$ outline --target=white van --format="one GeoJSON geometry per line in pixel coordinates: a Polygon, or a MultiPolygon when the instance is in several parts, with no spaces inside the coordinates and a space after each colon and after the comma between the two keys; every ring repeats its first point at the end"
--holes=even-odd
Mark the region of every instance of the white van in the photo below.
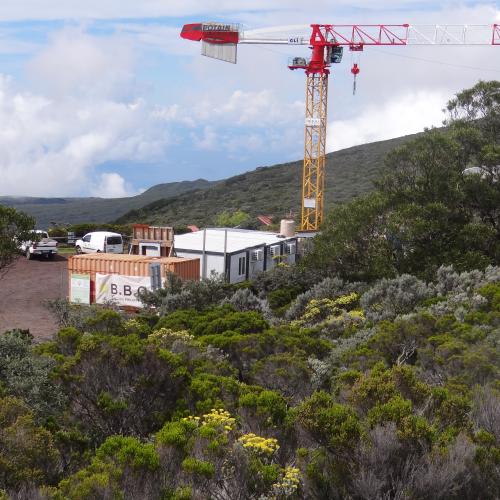
{"type": "Polygon", "coordinates": [[[77,253],[96,253],[100,252],[105,253],[123,253],[123,239],[121,234],[110,232],[100,231],[98,232],[92,232],[87,234],[81,239],[80,239],[75,242],[75,248],[77,253]]]}

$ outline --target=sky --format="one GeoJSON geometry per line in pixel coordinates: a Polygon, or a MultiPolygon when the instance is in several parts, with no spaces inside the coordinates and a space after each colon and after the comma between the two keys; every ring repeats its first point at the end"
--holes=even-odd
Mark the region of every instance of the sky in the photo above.
{"type": "MultiPolygon", "coordinates": [[[[307,54],[307,47],[287,46],[238,46],[238,63],[234,65],[201,56],[201,45],[178,37],[184,23],[207,21],[238,22],[246,30],[276,26],[317,23],[330,24],[487,24],[500,23],[500,7],[497,2],[479,1],[455,2],[420,0],[317,0],[313,3],[296,0],[37,0],[1,0],[0,13],[0,196],[85,196],[118,197],[135,195],[158,183],[205,178],[213,181],[260,167],[301,159],[303,152],[305,93],[305,73],[287,69],[288,57],[307,54]]],[[[466,47],[368,47],[361,53],[345,53],[343,61],[330,74],[327,150],[332,151],[360,144],[404,135],[442,124],[446,102],[457,92],[482,80],[500,79],[500,46],[466,47]],[[353,63],[360,66],[355,96],[350,69],[353,63]]]]}

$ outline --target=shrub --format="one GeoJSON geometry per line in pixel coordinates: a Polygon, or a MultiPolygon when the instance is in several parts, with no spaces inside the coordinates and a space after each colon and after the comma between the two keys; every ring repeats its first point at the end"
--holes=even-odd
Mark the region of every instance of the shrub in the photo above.
{"type": "Polygon", "coordinates": [[[103,461],[109,459],[117,461],[120,465],[129,465],[137,469],[144,469],[155,470],[159,468],[160,462],[159,455],[152,444],[144,444],[135,438],[131,437],[117,436],[112,436],[107,439],[99,448],[96,452],[96,459],[103,461]]]}
{"type": "Polygon", "coordinates": [[[361,296],[361,305],[368,319],[374,321],[380,321],[384,319],[392,319],[401,314],[405,314],[411,312],[418,303],[430,297],[433,293],[432,289],[416,277],[409,275],[402,275],[393,279],[382,279],[361,296]]]}
{"type": "Polygon", "coordinates": [[[238,405],[242,408],[251,408],[255,410],[256,416],[260,417],[266,422],[268,422],[273,425],[278,425],[283,423],[287,414],[287,404],[285,399],[282,395],[275,391],[267,390],[262,390],[260,393],[248,392],[242,395],[239,399],[238,405]]]}
{"type": "Polygon", "coordinates": [[[52,378],[52,372],[56,363],[50,357],[37,355],[32,346],[32,336],[26,331],[14,330],[0,335],[0,382],[8,394],[18,397],[24,400],[39,418],[47,418],[61,411],[65,403],[64,395],[52,378]]]}
{"type": "Polygon", "coordinates": [[[97,450],[95,455],[89,465],[60,482],[58,494],[54,498],[137,498],[141,497],[152,498],[159,496],[160,485],[155,474],[160,465],[160,456],[152,444],[143,444],[135,438],[120,436],[112,436],[107,439],[97,450]]]}
{"type": "Polygon", "coordinates": [[[311,288],[297,297],[295,301],[286,313],[286,319],[289,320],[297,319],[304,314],[307,306],[313,299],[319,300],[324,299],[335,299],[341,295],[345,295],[362,290],[365,285],[361,283],[348,283],[337,277],[329,277],[316,284],[311,288]]]}
{"type": "Polygon", "coordinates": [[[477,429],[482,429],[494,436],[496,440],[500,445],[500,396],[491,389],[493,388],[486,386],[488,387],[477,387],[474,392],[473,396],[472,415],[472,419],[477,429]]]}
{"type": "Polygon", "coordinates": [[[267,319],[271,319],[272,315],[268,301],[264,299],[260,299],[249,289],[243,288],[236,291],[231,297],[225,299],[224,298],[220,305],[228,304],[237,311],[242,312],[254,311],[259,312],[267,319]]]}
{"type": "Polygon", "coordinates": [[[174,275],[168,275],[163,288],[154,292],[145,291],[140,294],[140,298],[144,305],[155,307],[159,312],[161,317],[172,312],[184,309],[193,309],[198,311],[202,311],[212,306],[219,304],[223,299],[227,298],[233,294],[234,290],[233,286],[225,282],[224,277],[214,273],[208,278],[197,281],[192,280],[186,281],[182,281],[174,275]]]}
{"type": "Polygon", "coordinates": [[[0,398],[0,488],[10,489],[19,488],[23,485],[44,484],[52,482],[57,476],[60,471],[59,466],[59,454],[55,446],[54,440],[50,432],[36,424],[33,415],[25,404],[18,399],[11,397],[0,398]]]}
{"type": "Polygon", "coordinates": [[[181,449],[185,447],[192,432],[197,427],[197,423],[187,420],[166,422],[162,428],[156,433],[156,442],[160,445],[164,445],[173,446],[181,449]]]}
{"type": "Polygon", "coordinates": [[[297,403],[312,392],[312,387],[310,382],[311,374],[310,368],[305,360],[291,353],[280,353],[265,358],[255,363],[251,373],[251,378],[253,382],[270,389],[280,392],[291,401],[297,403]]]}
{"type": "Polygon", "coordinates": [[[479,270],[475,270],[459,273],[451,266],[441,266],[436,273],[436,281],[435,286],[436,292],[440,295],[459,294],[464,293],[468,295],[482,286],[500,282],[500,267],[489,266],[483,271],[479,270]]]}
{"type": "MultiPolygon", "coordinates": [[[[97,333],[93,335],[86,333],[82,337],[75,356],[62,359],[58,372],[69,401],[68,417],[91,436],[97,445],[111,434],[121,434],[126,433],[138,436],[146,436],[160,427],[166,416],[172,414],[177,400],[186,390],[189,379],[189,369],[183,364],[182,357],[134,334],[121,336],[97,333]]],[[[119,331],[125,326],[117,326],[119,331]]]]}
{"type": "Polygon", "coordinates": [[[214,465],[209,462],[201,460],[198,460],[192,457],[187,457],[182,463],[182,469],[192,474],[202,476],[207,478],[211,478],[215,473],[215,469],[214,465]]]}
{"type": "Polygon", "coordinates": [[[335,453],[346,452],[356,446],[356,444],[361,434],[361,427],[355,413],[351,407],[335,403],[329,394],[321,391],[315,393],[298,407],[296,413],[296,421],[306,430],[310,433],[312,438],[320,444],[329,448],[335,453]]]}

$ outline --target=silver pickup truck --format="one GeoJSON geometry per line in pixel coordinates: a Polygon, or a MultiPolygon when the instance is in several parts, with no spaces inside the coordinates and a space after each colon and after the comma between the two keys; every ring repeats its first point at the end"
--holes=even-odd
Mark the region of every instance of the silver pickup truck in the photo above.
{"type": "Polygon", "coordinates": [[[47,231],[37,230],[33,230],[34,236],[32,241],[27,241],[22,243],[20,249],[25,255],[28,260],[37,255],[52,259],[57,253],[57,242],[49,237],[47,231]]]}

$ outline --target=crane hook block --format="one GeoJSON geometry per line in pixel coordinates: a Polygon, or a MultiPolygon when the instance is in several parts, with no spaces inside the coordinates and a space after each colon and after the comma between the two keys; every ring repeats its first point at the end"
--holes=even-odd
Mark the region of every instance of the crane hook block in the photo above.
{"type": "Polygon", "coordinates": [[[352,68],[351,69],[351,73],[352,73],[354,78],[353,85],[353,95],[357,94],[356,93],[356,87],[357,87],[356,83],[356,78],[360,71],[358,64],[354,63],[352,68]]]}

